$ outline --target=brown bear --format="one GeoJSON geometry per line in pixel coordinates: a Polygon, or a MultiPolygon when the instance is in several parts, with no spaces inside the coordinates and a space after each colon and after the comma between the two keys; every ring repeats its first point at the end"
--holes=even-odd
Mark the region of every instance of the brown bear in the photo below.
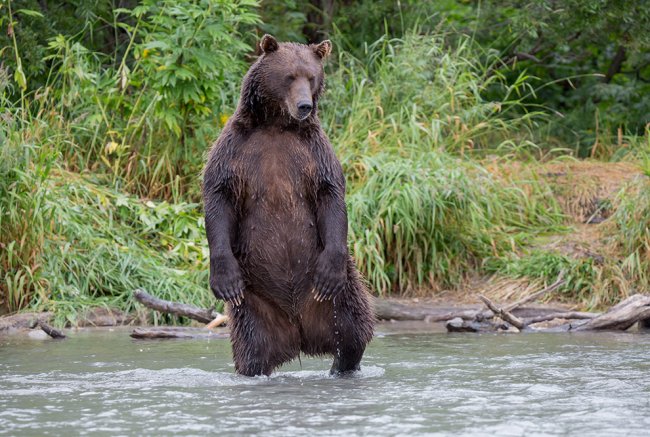
{"type": "Polygon", "coordinates": [[[374,317],[369,302],[369,294],[348,252],[347,243],[348,224],[345,202],[345,180],[341,166],[320,124],[317,111],[318,100],[324,87],[323,60],[332,51],[329,40],[316,45],[280,43],[267,34],[260,42],[262,53],[244,77],[237,109],[210,150],[204,173],[203,191],[206,229],[210,252],[210,286],[215,296],[226,301],[230,318],[232,348],[236,371],[244,375],[268,375],[277,367],[299,356],[301,352],[308,355],[334,355],[331,373],[339,374],[357,370],[364,351],[373,334],[374,317]]]}

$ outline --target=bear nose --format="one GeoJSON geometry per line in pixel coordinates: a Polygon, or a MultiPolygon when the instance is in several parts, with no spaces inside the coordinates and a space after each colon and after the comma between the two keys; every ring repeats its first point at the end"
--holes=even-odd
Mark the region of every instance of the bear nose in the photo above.
{"type": "Polygon", "coordinates": [[[311,102],[307,101],[300,101],[297,106],[300,116],[304,116],[308,114],[312,109],[312,106],[311,102]]]}

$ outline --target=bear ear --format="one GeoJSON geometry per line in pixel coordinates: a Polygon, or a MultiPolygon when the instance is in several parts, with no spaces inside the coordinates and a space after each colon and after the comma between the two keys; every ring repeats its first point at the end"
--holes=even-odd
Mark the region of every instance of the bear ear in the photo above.
{"type": "Polygon", "coordinates": [[[279,47],[279,45],[276,39],[272,36],[268,34],[265,34],[260,41],[260,47],[263,53],[270,53],[276,51],[279,47]]]}
{"type": "Polygon", "coordinates": [[[314,47],[314,52],[322,59],[323,59],[330,55],[332,47],[332,44],[330,40],[324,40],[319,44],[315,46],[314,47]]]}

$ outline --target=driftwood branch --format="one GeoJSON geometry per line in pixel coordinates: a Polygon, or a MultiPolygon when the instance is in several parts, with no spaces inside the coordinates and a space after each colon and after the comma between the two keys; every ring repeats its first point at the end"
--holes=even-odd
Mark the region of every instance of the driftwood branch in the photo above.
{"type": "Polygon", "coordinates": [[[66,335],[61,332],[61,331],[57,329],[52,327],[42,320],[37,321],[37,326],[39,327],[47,334],[51,337],[55,339],[62,339],[66,338],[66,335]]]}
{"type": "Polygon", "coordinates": [[[503,320],[509,323],[513,326],[520,330],[525,327],[525,323],[520,319],[515,316],[510,312],[504,309],[499,307],[486,297],[482,295],[478,296],[492,312],[503,320]]]}
{"type": "Polygon", "coordinates": [[[644,294],[638,294],[630,297],[613,307],[606,312],[580,325],[570,328],[574,331],[595,330],[625,330],[629,328],[637,322],[644,322],[650,318],[650,295],[644,294]]]}
{"type": "MultiPolygon", "coordinates": [[[[638,322],[642,328],[650,325],[650,295],[644,294],[638,294],[628,298],[601,314],[578,312],[558,312],[534,317],[522,320],[511,313],[493,302],[484,296],[478,296],[493,314],[520,330],[527,330],[549,332],[601,330],[627,330],[638,322]],[[570,322],[551,328],[531,328],[530,325],[555,319],[564,319],[570,322]],[[585,320],[579,323],[575,320],[585,320]]],[[[459,318],[447,322],[446,327],[449,332],[478,332],[503,330],[508,327],[478,317],[483,313],[477,313],[477,318],[470,320],[463,320],[459,318]]]]}
{"type": "Polygon", "coordinates": [[[438,306],[423,304],[418,304],[417,306],[405,304],[392,300],[376,298],[373,303],[373,307],[377,318],[381,320],[396,320],[400,321],[409,320],[422,320],[439,321],[448,320],[457,317],[461,317],[467,319],[474,318],[475,310],[468,310],[464,317],[456,314],[465,310],[456,311],[451,308],[441,308],[438,306]]]}
{"type": "Polygon", "coordinates": [[[228,333],[219,333],[203,328],[173,327],[153,327],[149,328],[135,328],[130,335],[132,338],[141,339],[205,339],[228,338],[228,333]]]}
{"type": "MultiPolygon", "coordinates": [[[[443,322],[457,318],[465,320],[474,320],[480,312],[483,318],[487,319],[493,317],[493,313],[489,310],[485,310],[477,306],[467,307],[444,306],[422,303],[403,303],[390,299],[375,299],[373,306],[376,316],[378,320],[411,321],[443,322]]],[[[563,311],[562,307],[543,305],[545,306],[525,307],[520,307],[511,311],[518,317],[523,318],[536,317],[563,311]]]]}
{"type": "Polygon", "coordinates": [[[566,312],[558,312],[531,318],[524,321],[527,326],[533,324],[559,319],[571,320],[592,319],[599,316],[601,313],[593,313],[574,311],[570,311],[566,312]]]}
{"type": "Polygon", "coordinates": [[[219,314],[214,320],[213,320],[204,327],[208,329],[212,329],[214,328],[222,325],[228,321],[228,316],[219,314]]]}
{"type": "Polygon", "coordinates": [[[141,289],[137,289],[134,294],[134,298],[147,307],[164,313],[168,313],[193,319],[203,323],[210,323],[218,317],[223,315],[211,309],[203,309],[191,305],[173,302],[160,299],[153,296],[141,289]]]}

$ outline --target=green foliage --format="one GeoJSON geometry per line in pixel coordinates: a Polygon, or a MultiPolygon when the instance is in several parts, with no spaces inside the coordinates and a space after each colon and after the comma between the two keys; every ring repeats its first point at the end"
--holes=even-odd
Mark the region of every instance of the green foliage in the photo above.
{"type": "Polygon", "coordinates": [[[461,38],[451,45],[445,34],[428,35],[413,31],[398,39],[383,38],[368,47],[364,58],[359,59],[347,52],[340,53],[337,67],[328,78],[328,92],[323,100],[321,117],[349,177],[350,240],[358,261],[374,290],[384,293],[426,287],[440,288],[458,285],[467,274],[481,269],[483,260],[511,251],[523,243],[529,235],[559,226],[563,217],[545,188],[533,180],[501,180],[489,174],[481,165],[454,156],[474,156],[515,149],[536,149],[530,141],[530,128],[543,119],[538,112],[528,112],[519,97],[530,90],[529,79],[523,75],[516,85],[508,86],[500,76],[485,74],[497,59],[484,63],[478,61],[477,49],[468,38],[461,38]],[[489,87],[500,87],[505,90],[502,100],[486,100],[482,94],[489,87]]]}
{"type": "Polygon", "coordinates": [[[579,139],[568,148],[612,159],[648,160],[647,101],[643,99],[647,65],[646,7],[624,1],[603,0],[594,3],[509,1],[500,9],[496,3],[389,1],[335,2],[296,0],[284,4],[246,0],[141,0],[116,10],[110,2],[48,2],[45,9],[38,0],[6,0],[0,6],[0,305],[6,312],[28,307],[54,310],[59,323],[75,323],[79,311],[98,304],[134,310],[131,292],[139,286],[163,298],[209,307],[214,301],[208,288],[208,256],[198,195],[205,151],[235,106],[254,32],[270,31],[294,40],[320,39],[330,32],[338,49],[328,67],[328,89],[321,103],[321,118],[347,173],[351,246],[374,291],[385,293],[458,286],[466,276],[493,273],[551,281],[562,270],[569,279],[560,296],[597,306],[648,282],[648,189],[645,179],[625,190],[613,207],[612,236],[622,257],[603,264],[529,247],[536,235],[561,232],[565,221],[549,188],[535,178],[533,171],[499,172],[499,165],[512,159],[544,157],[558,137],[579,139]],[[621,69],[606,82],[592,73],[606,71],[620,44],[626,52],[621,69]],[[576,7],[575,17],[560,5],[576,7]],[[552,120],[561,111],[565,121],[552,120]]]}
{"type": "MultiPolygon", "coordinates": [[[[551,126],[551,133],[574,147],[579,156],[604,154],[602,148],[616,143],[619,128],[628,134],[643,135],[650,118],[650,102],[642,97],[650,93],[650,34],[646,31],[650,26],[650,3],[631,0],[602,0],[586,2],[580,0],[544,1],[508,0],[482,2],[470,27],[472,33],[480,43],[498,49],[506,64],[514,66],[514,72],[526,71],[548,85],[538,90],[531,101],[549,108],[561,115],[551,126]]],[[[509,81],[515,80],[515,75],[509,74],[509,81]]]]}
{"type": "Polygon", "coordinates": [[[44,289],[42,281],[43,272],[41,247],[49,231],[48,226],[52,212],[49,202],[50,196],[47,189],[47,182],[53,161],[53,153],[48,144],[41,145],[28,135],[22,136],[16,131],[12,129],[17,123],[5,116],[6,123],[0,123],[0,306],[10,311],[15,311],[29,304],[34,297],[44,289]]]}
{"type": "Polygon", "coordinates": [[[408,0],[366,0],[351,2],[316,0],[299,0],[285,4],[274,2],[270,9],[265,3],[265,29],[277,29],[285,35],[300,33],[301,28],[307,39],[316,40],[332,33],[339,48],[360,58],[365,58],[366,45],[383,37],[399,38],[416,26],[425,34],[451,30],[470,37],[484,48],[486,59],[497,54],[500,61],[486,73],[503,75],[503,81],[510,85],[516,84],[522,75],[538,78],[534,93],[526,93],[525,102],[546,110],[552,118],[546,129],[538,132],[536,142],[548,151],[556,147],[570,148],[577,156],[609,157],[624,145],[618,141],[620,134],[636,136],[644,135],[645,127],[650,121],[650,102],[644,98],[650,91],[650,37],[647,30],[650,26],[650,3],[631,0],[601,0],[595,1],[569,0],[443,1],[427,2],[408,0]],[[289,15],[303,18],[286,23],[285,16],[289,15]]]}
{"type": "Polygon", "coordinates": [[[490,56],[485,62],[480,60],[481,50],[468,38],[461,38],[455,42],[449,40],[445,34],[420,34],[416,28],[399,39],[382,38],[367,48],[364,58],[358,59],[348,52],[340,52],[336,70],[328,76],[328,92],[322,105],[324,109],[321,117],[335,145],[340,151],[345,164],[355,166],[347,161],[354,157],[372,155],[380,151],[389,151],[400,156],[416,156],[421,153],[436,150],[461,154],[482,154],[489,150],[521,148],[535,148],[531,141],[531,129],[544,119],[542,113],[529,110],[522,102],[522,95],[531,92],[530,78],[522,74],[514,84],[505,83],[502,76],[486,74],[499,59],[490,56]],[[489,89],[497,88],[503,92],[496,99],[486,99],[483,94],[489,89]]]}
{"type": "Polygon", "coordinates": [[[130,311],[135,307],[132,294],[135,289],[143,288],[164,299],[185,302],[207,308],[215,303],[208,286],[208,252],[205,246],[203,218],[198,204],[143,201],[96,184],[74,174],[64,172],[52,178],[50,188],[54,201],[48,206],[53,212],[51,236],[45,242],[43,251],[48,254],[44,261],[43,270],[50,273],[46,276],[48,292],[34,302],[42,308],[53,309],[61,320],[74,324],[78,313],[86,307],[100,303],[130,311]]]}
{"type": "Polygon", "coordinates": [[[488,260],[487,268],[501,274],[518,278],[539,279],[548,284],[552,283],[562,274],[565,283],[554,293],[554,297],[570,301],[578,300],[582,302],[588,302],[588,306],[595,307],[604,303],[611,304],[614,296],[601,296],[597,293],[598,283],[601,277],[602,267],[597,265],[593,258],[582,258],[578,259],[553,251],[533,250],[522,255],[510,254],[502,259],[496,258],[488,260]]]}
{"type": "Polygon", "coordinates": [[[261,23],[259,24],[260,34],[267,33],[272,35],[280,41],[284,41],[307,42],[303,33],[303,28],[308,24],[308,1],[304,0],[286,0],[281,2],[270,0],[262,0],[260,3],[260,9],[261,23]]]}
{"type": "Polygon", "coordinates": [[[90,306],[107,305],[129,311],[134,309],[132,290],[142,287],[166,299],[188,302],[208,308],[214,302],[207,284],[207,249],[205,245],[203,218],[198,204],[181,202],[174,204],[141,200],[107,187],[105,178],[92,182],[77,174],[59,169],[57,151],[65,148],[67,140],[40,120],[35,120],[32,124],[20,129],[17,121],[5,126],[10,129],[0,129],[0,307],[7,311],[13,311],[30,306],[54,311],[59,324],[76,322],[77,314],[90,306]]]}
{"type": "Polygon", "coordinates": [[[76,40],[93,52],[103,51],[110,53],[116,51],[122,35],[119,29],[113,28],[112,6],[110,2],[91,2],[80,0],[61,2],[40,2],[36,0],[5,0],[0,3],[0,42],[0,53],[10,53],[15,56],[2,56],[2,62],[13,72],[21,71],[17,64],[21,64],[27,90],[35,90],[45,85],[50,75],[50,68],[47,57],[48,53],[48,42],[58,35],[74,35],[76,40]],[[7,49],[12,46],[15,38],[17,51],[7,49]]]}
{"type": "MultiPolygon", "coordinates": [[[[221,0],[203,0],[196,2],[159,1],[147,0],[131,11],[124,11],[137,18],[148,17],[141,22],[141,41],[134,46],[137,54],[141,60],[143,76],[137,79],[142,85],[151,87],[157,98],[154,111],[155,116],[161,120],[180,138],[193,128],[189,123],[197,124],[213,113],[221,113],[233,105],[232,97],[237,94],[237,80],[246,68],[242,55],[251,49],[242,39],[238,30],[242,25],[246,26],[258,23],[258,17],[253,11],[258,1],[250,0],[227,1],[221,0]]],[[[119,72],[123,76],[125,86],[129,74],[127,65],[122,65],[119,72]]]]}
{"type": "Polygon", "coordinates": [[[646,174],[624,188],[619,194],[617,200],[617,209],[612,219],[616,228],[615,241],[623,255],[622,269],[626,277],[632,282],[643,288],[650,286],[650,179],[646,174]]]}
{"type": "MultiPolygon", "coordinates": [[[[187,0],[180,2],[163,2],[143,1],[136,8],[111,10],[110,24],[118,37],[113,51],[107,53],[90,50],[85,44],[96,17],[91,14],[79,33],[53,35],[42,50],[43,60],[49,68],[43,87],[35,88],[41,81],[35,76],[26,78],[28,98],[24,101],[5,90],[5,97],[14,102],[38,102],[41,108],[47,108],[53,121],[59,120],[74,121],[65,127],[71,134],[70,145],[62,151],[70,169],[100,169],[112,174],[113,183],[122,184],[127,190],[141,195],[170,197],[182,195],[185,189],[197,186],[196,180],[205,147],[217,134],[220,119],[234,108],[240,77],[245,71],[244,55],[251,49],[242,34],[259,20],[254,12],[258,2],[251,0],[204,0],[197,2],[187,0]]],[[[18,20],[13,20],[12,34],[19,35],[26,31],[18,20]]],[[[21,59],[22,47],[15,46],[13,51],[17,60],[21,59]]],[[[195,197],[199,190],[192,188],[195,197]]]]}
{"type": "Polygon", "coordinates": [[[400,158],[385,153],[363,160],[366,176],[348,198],[351,228],[350,237],[358,263],[377,292],[401,291],[425,286],[437,289],[457,286],[468,273],[481,269],[481,263],[511,252],[527,240],[532,233],[548,231],[559,226],[562,218],[554,201],[546,196],[544,190],[528,181],[506,181],[495,178],[479,165],[450,157],[442,152],[422,155],[416,160],[400,158]],[[529,194],[523,190],[524,184],[534,188],[529,194]]]}

